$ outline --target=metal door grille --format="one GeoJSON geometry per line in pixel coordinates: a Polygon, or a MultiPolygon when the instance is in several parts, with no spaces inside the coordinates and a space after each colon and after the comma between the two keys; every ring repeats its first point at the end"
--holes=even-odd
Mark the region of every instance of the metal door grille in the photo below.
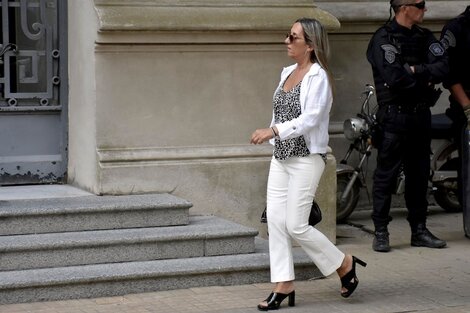
{"type": "Polygon", "coordinates": [[[66,40],[66,0],[1,0],[0,24],[2,25],[0,47],[0,117],[4,125],[0,125],[0,184],[59,182],[64,180],[66,171],[67,123],[66,103],[67,99],[66,40]]]}
{"type": "Polygon", "coordinates": [[[58,46],[58,34],[57,1],[44,0],[30,1],[25,0],[15,1],[1,0],[2,43],[0,47],[3,53],[3,57],[0,61],[1,72],[0,83],[2,87],[2,95],[0,99],[0,107],[1,111],[10,110],[60,110],[59,96],[61,79],[59,71],[59,64],[61,52],[58,46]]]}

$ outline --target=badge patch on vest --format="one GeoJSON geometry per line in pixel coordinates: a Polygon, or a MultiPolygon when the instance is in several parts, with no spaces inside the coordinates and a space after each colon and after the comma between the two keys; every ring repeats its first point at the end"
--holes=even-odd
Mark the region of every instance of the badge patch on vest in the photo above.
{"type": "Polygon", "coordinates": [[[431,44],[429,48],[429,49],[434,56],[441,56],[443,55],[445,50],[439,42],[434,42],[436,43],[431,44]]]}
{"type": "Polygon", "coordinates": [[[394,63],[396,58],[396,53],[397,55],[398,51],[393,45],[389,44],[383,44],[385,45],[381,45],[381,47],[384,51],[384,56],[386,61],[391,64],[394,63]]]}
{"type": "Polygon", "coordinates": [[[441,43],[444,47],[444,49],[448,49],[450,47],[455,47],[456,45],[456,40],[454,35],[450,30],[446,30],[446,31],[443,38],[442,37],[441,43]]]}

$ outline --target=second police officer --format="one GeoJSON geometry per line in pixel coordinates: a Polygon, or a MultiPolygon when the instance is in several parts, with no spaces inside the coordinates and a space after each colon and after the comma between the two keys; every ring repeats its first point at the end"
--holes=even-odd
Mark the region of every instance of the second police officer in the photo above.
{"type": "Polygon", "coordinates": [[[376,89],[379,107],[377,115],[381,136],[375,136],[373,144],[377,147],[377,167],[374,173],[373,184],[373,209],[372,218],[375,228],[375,236],[372,247],[375,251],[384,252],[390,251],[388,225],[391,220],[390,211],[392,194],[401,165],[405,174],[405,200],[408,213],[407,219],[411,228],[411,245],[433,248],[441,248],[446,246],[446,242],[433,235],[426,227],[427,209],[427,191],[430,168],[431,118],[430,107],[435,104],[441,91],[435,91],[434,84],[441,83],[448,72],[447,56],[443,47],[430,31],[416,25],[422,22],[426,8],[424,0],[391,0],[390,5],[395,14],[394,18],[376,31],[368,45],[367,58],[371,65],[376,89]]]}
{"type": "MultiPolygon", "coordinates": [[[[450,20],[444,27],[441,34],[441,42],[448,54],[450,71],[449,76],[444,82],[444,86],[450,91],[450,106],[445,113],[453,120],[453,134],[459,149],[459,158],[463,155],[463,148],[466,147],[468,153],[468,144],[464,145],[462,134],[463,129],[470,128],[470,30],[470,6],[467,7],[464,12],[458,16],[450,20]]],[[[465,174],[469,172],[468,168],[469,164],[461,162],[458,169],[459,183],[458,189],[459,203],[469,205],[469,196],[462,191],[467,189],[466,182],[462,182],[462,168],[465,174]]],[[[465,228],[467,237],[470,237],[469,229],[465,228]]],[[[468,207],[464,209],[464,219],[468,211],[468,207]]]]}

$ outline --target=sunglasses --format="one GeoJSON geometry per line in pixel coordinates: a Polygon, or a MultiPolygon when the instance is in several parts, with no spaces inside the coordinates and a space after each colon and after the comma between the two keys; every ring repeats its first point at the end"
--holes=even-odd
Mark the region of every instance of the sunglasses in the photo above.
{"type": "Polygon", "coordinates": [[[405,4],[402,6],[411,6],[416,7],[416,8],[421,10],[425,8],[426,4],[425,5],[425,1],[422,1],[422,2],[410,4],[405,4]]]}
{"type": "Polygon", "coordinates": [[[305,38],[296,37],[293,35],[289,33],[286,34],[286,39],[290,40],[288,41],[290,42],[294,42],[296,40],[300,40],[305,38]]]}

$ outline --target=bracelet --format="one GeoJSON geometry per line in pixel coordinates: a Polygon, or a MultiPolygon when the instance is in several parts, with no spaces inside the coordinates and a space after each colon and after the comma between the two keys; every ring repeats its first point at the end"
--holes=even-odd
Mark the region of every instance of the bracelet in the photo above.
{"type": "Polygon", "coordinates": [[[273,127],[271,127],[272,135],[273,133],[273,138],[276,138],[276,134],[273,127]]]}
{"type": "Polygon", "coordinates": [[[272,132],[273,134],[273,138],[276,138],[280,136],[276,133],[276,132],[274,128],[275,127],[271,127],[272,132]]]}

